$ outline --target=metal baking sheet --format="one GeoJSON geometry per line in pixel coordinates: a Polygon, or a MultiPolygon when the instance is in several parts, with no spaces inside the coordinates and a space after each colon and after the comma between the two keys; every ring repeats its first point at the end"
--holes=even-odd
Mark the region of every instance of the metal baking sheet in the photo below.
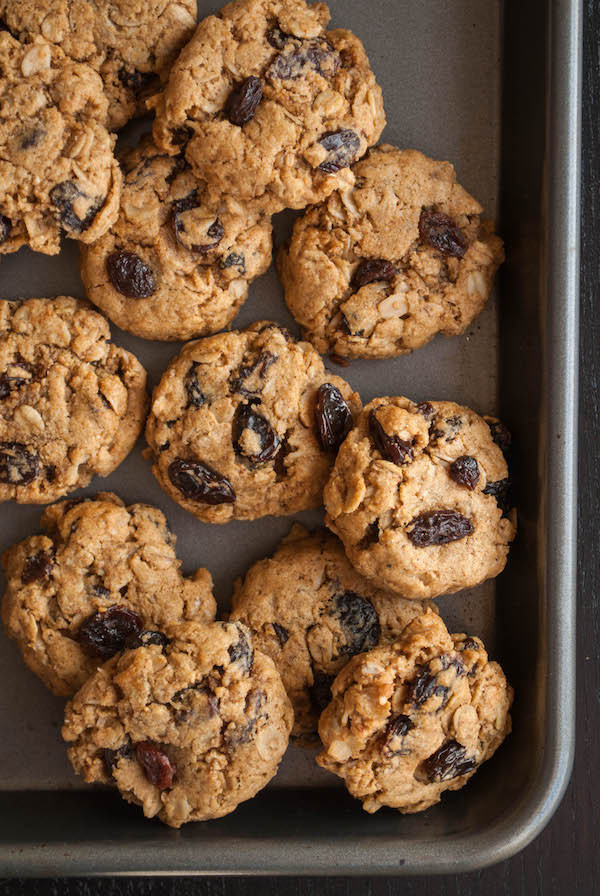
{"type": "MultiPolygon", "coordinates": [[[[497,581],[438,601],[450,628],[480,635],[515,687],[514,734],[466,787],[426,813],[406,817],[387,809],[368,817],[334,777],[317,768],[310,753],[291,747],[275,780],[260,795],[223,820],[187,825],[179,833],[147,820],[113,794],[87,788],[71,773],[59,735],[64,702],[51,696],[22,663],[15,646],[3,637],[0,646],[0,870],[2,874],[49,875],[160,873],[400,874],[463,871],[500,861],[524,846],[547,823],[567,784],[572,760],[574,719],[574,534],[577,335],[579,65],[581,0],[401,0],[331,0],[332,26],[349,27],[363,39],[383,92],[388,121],[382,140],[454,162],[460,180],[499,222],[508,257],[495,295],[474,325],[460,338],[438,338],[411,356],[387,361],[359,361],[344,370],[331,366],[359,391],[365,403],[377,395],[404,394],[416,400],[451,399],[485,413],[499,413],[513,431],[520,532],[506,570],[497,581]]],[[[154,479],[139,445],[115,473],[80,493],[114,490],[128,502],[144,501],[161,507],[176,535],[185,572],[205,564],[213,574],[220,609],[228,609],[234,579],[256,560],[271,552],[291,525],[291,518],[231,523],[224,527],[204,525],[169,500],[154,479]]],[[[60,256],[49,258],[23,250],[0,261],[1,298],[84,294],[78,274],[76,245],[67,241],[60,256]]],[[[270,318],[299,331],[287,312],[274,268],[256,282],[234,325],[270,318]]],[[[113,327],[114,339],[140,357],[154,386],[178,345],[145,342],[113,327]]],[[[0,549],[38,529],[40,507],[0,507],[0,549]]],[[[285,212],[274,219],[279,244],[289,233],[294,214],[285,212]]],[[[322,521],[320,510],[294,517],[312,526],[322,521]]],[[[122,135],[129,144],[145,126],[136,124],[122,135]]],[[[216,3],[199,1],[202,16],[217,10],[216,3]]]]}

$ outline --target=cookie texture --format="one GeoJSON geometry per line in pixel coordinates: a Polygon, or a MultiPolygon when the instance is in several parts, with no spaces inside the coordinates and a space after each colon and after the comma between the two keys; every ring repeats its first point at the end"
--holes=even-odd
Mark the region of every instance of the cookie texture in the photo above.
{"type": "Polygon", "coordinates": [[[250,632],[243,625],[186,623],[173,629],[170,643],[164,647],[153,644],[123,653],[100,668],[67,705],[63,735],[71,745],[67,753],[76,771],[88,782],[113,783],[127,801],[140,805],[146,817],[156,817],[176,828],[184,823],[224,816],[262,789],[274,775],[287,746],[293,719],[291,706],[272,660],[253,648],[250,632]]]}
{"type": "Polygon", "coordinates": [[[169,69],[180,50],[192,35],[196,24],[197,7],[196,0],[0,0],[0,16],[12,33],[22,41],[39,36],[59,48],[73,61],[87,64],[100,75],[108,101],[108,123],[110,130],[118,129],[137,113],[145,113],[145,99],[160,87],[161,81],[166,81],[169,69]]]}
{"type": "Polygon", "coordinates": [[[185,146],[185,154],[197,175],[222,190],[245,200],[257,200],[271,213],[286,207],[300,208],[326,197],[337,187],[354,183],[349,166],[377,141],[385,124],[382,97],[361,42],[348,30],[324,31],[330,15],[324,3],[309,5],[301,0],[237,0],[203,21],[175,63],[165,90],[148,102],[157,111],[154,133],[158,146],[175,155],[185,146]]]}
{"type": "Polygon", "coordinates": [[[443,791],[461,789],[481,764],[492,756],[511,730],[510,708],[514,694],[499,665],[489,660],[481,640],[461,634],[450,635],[440,618],[430,612],[412,621],[395,644],[380,647],[352,659],[336,679],[332,687],[334,698],[320,718],[319,733],[325,748],[316,759],[319,764],[342,778],[351,794],[362,801],[364,810],[373,813],[383,806],[390,806],[404,813],[419,812],[439,802],[443,791]]]}
{"type": "Polygon", "coordinates": [[[198,569],[189,577],[182,576],[175,548],[175,536],[170,532],[163,514],[156,508],[139,503],[128,507],[113,493],[101,493],[94,498],[60,502],[47,508],[40,519],[45,534],[32,536],[6,551],[2,559],[7,583],[2,612],[7,635],[15,639],[27,664],[56,695],[71,696],[109,658],[131,644],[166,643],[165,630],[184,621],[211,622],[216,612],[211,576],[206,569],[198,569]]]}
{"type": "Polygon", "coordinates": [[[324,493],[327,526],[342,539],[347,555],[357,570],[377,585],[411,598],[433,597],[475,586],[502,571],[516,530],[506,461],[494,438],[489,424],[468,408],[446,401],[423,402],[418,405],[403,397],[377,398],[366,406],[356,426],[342,446],[324,493]]]}
{"type": "Polygon", "coordinates": [[[59,48],[38,37],[33,43],[21,44],[4,30],[0,34],[0,179],[0,253],[14,252],[25,244],[44,254],[58,254],[61,234],[83,242],[92,242],[104,233],[116,218],[121,186],[121,173],[113,155],[114,137],[105,128],[107,105],[100,78],[89,66],[72,61],[59,48]]]}
{"type": "Polygon", "coordinates": [[[458,184],[452,164],[431,159],[419,152],[382,145],[371,150],[366,157],[352,166],[355,183],[342,185],[319,205],[312,207],[295,224],[289,247],[281,252],[278,261],[288,307],[318,351],[346,357],[386,358],[411,352],[428,342],[436,334],[455,335],[464,331],[485,306],[496,270],[504,257],[502,240],[494,234],[492,223],[481,218],[482,206],[458,184]]]}
{"type": "Polygon", "coordinates": [[[359,397],[344,380],[329,373],[310,344],[295,341],[289,332],[269,322],[258,322],[246,329],[221,334],[187,344],[165,372],[154,394],[145,432],[156,477],[168,495],[204,522],[225,523],[232,519],[254,519],[269,515],[280,516],[319,506],[336,451],[361,408],[359,397]]]}
{"type": "MultiPolygon", "coordinates": [[[[324,529],[312,534],[297,523],[271,557],[259,561],[252,566],[244,578],[236,583],[230,620],[240,621],[250,628],[257,648],[273,659],[293,706],[295,719],[293,733],[297,740],[309,746],[317,741],[317,726],[320,713],[331,700],[331,685],[335,677],[354,655],[367,651],[382,643],[393,642],[412,619],[423,612],[423,604],[376,588],[352,568],[339,541],[324,529]]],[[[436,609],[430,601],[426,605],[436,609]]]]}
{"type": "Polygon", "coordinates": [[[5,301],[0,304],[0,501],[15,500],[20,503],[47,503],[89,483],[94,474],[106,476],[116,468],[131,450],[143,426],[147,407],[146,374],[134,355],[110,342],[110,331],[107,321],[84,302],[67,296],[51,299],[30,299],[24,302],[5,301]]]}
{"type": "Polygon", "coordinates": [[[157,150],[150,138],[145,138],[137,149],[125,153],[121,160],[124,182],[119,215],[115,224],[103,237],[81,252],[81,271],[88,297],[120,327],[142,337],[157,340],[184,340],[216,332],[231,322],[247,296],[249,283],[269,267],[272,248],[270,218],[233,197],[210,197],[206,185],[196,180],[183,156],[171,157],[157,150]]]}

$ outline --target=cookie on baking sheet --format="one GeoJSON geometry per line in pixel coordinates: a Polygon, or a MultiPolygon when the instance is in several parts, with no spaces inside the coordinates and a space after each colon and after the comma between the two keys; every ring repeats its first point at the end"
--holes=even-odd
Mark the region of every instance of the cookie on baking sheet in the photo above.
{"type": "Polygon", "coordinates": [[[293,721],[293,711],[272,660],[253,648],[250,632],[244,625],[219,623],[205,624],[187,623],[173,629],[168,645],[149,644],[115,657],[93,675],[67,706],[62,737],[71,744],[67,753],[76,771],[88,781],[115,785],[127,801],[140,805],[146,817],[155,817],[172,826],[224,816],[262,789],[272,778],[285,751],[293,721]]]}
{"type": "Polygon", "coordinates": [[[107,321],[87,304],[74,298],[62,296],[50,299],[30,299],[26,301],[4,301],[0,303],[0,502],[12,499],[20,503],[47,503],[89,483],[94,474],[106,476],[116,468],[131,450],[143,426],[147,407],[146,373],[134,355],[110,342],[110,331],[107,321]]]}
{"type": "Polygon", "coordinates": [[[57,47],[38,38],[34,43],[21,44],[4,31],[0,33],[0,105],[2,112],[0,123],[0,253],[13,252],[25,245],[45,254],[59,253],[61,234],[85,242],[91,242],[103,234],[117,217],[122,174],[113,155],[114,137],[105,129],[107,103],[99,76],[89,67],[72,61],[57,47]]]}
{"type": "Polygon", "coordinates": [[[494,234],[492,223],[481,219],[482,206],[458,184],[452,164],[426,158],[421,152],[380,145],[371,150],[366,157],[352,166],[356,184],[343,184],[326,201],[314,207],[296,221],[290,245],[278,258],[287,304],[308,338],[321,353],[330,352],[345,358],[385,358],[408,353],[428,342],[437,332],[453,336],[464,331],[483,308],[489,296],[495,272],[504,257],[502,240],[494,234]]]}
{"type": "Polygon", "coordinates": [[[419,812],[437,803],[444,791],[461,789],[483,762],[491,757],[511,730],[510,708],[514,694],[498,664],[489,660],[481,640],[461,634],[450,635],[439,617],[429,612],[412,621],[395,644],[381,647],[351,659],[332,685],[333,699],[319,720],[319,732],[324,748],[317,758],[319,764],[343,779],[350,793],[362,801],[365,811],[372,813],[385,805],[405,813],[419,812]]]}
{"type": "Polygon", "coordinates": [[[192,35],[196,25],[197,7],[196,0],[0,0],[0,17],[15,36],[22,40],[40,36],[50,43],[59,47],[70,59],[88,65],[100,75],[108,101],[108,125],[110,130],[118,129],[137,113],[145,113],[145,99],[168,78],[168,72],[179,51],[192,35]]]}
{"type": "Polygon", "coordinates": [[[225,523],[233,519],[254,519],[269,515],[280,516],[319,506],[336,451],[361,409],[360,398],[344,380],[329,373],[310,344],[295,341],[287,330],[269,322],[258,322],[244,330],[228,332],[187,344],[167,369],[154,393],[146,431],[155,476],[168,495],[204,522],[225,523]]]}
{"type": "Polygon", "coordinates": [[[157,340],[184,340],[216,332],[231,322],[247,296],[249,283],[269,267],[272,251],[270,218],[241,203],[234,197],[210,197],[206,185],[196,180],[183,156],[171,157],[157,150],[148,136],[139,147],[124,154],[121,160],[124,178],[119,217],[111,229],[91,246],[82,248],[81,271],[88,297],[120,327],[142,337],[157,340]]]}
{"type": "Polygon", "coordinates": [[[7,584],[1,611],[7,634],[16,640],[27,664],[56,695],[71,696],[103,662],[130,644],[166,643],[164,628],[187,620],[211,622],[216,612],[211,576],[206,569],[198,569],[189,577],[182,576],[175,550],[175,537],[168,528],[164,515],[152,506],[137,504],[128,507],[113,493],[100,493],[95,498],[58,502],[45,510],[41,522],[46,534],[33,536],[7,549],[2,558],[7,584]]]}
{"type": "Polygon", "coordinates": [[[403,397],[373,399],[364,409],[358,423],[340,448],[330,480],[324,490],[327,526],[341,538],[352,565],[375,584],[413,599],[433,597],[477,585],[503,571],[516,528],[506,461],[487,422],[469,409],[448,401],[423,402],[418,405],[403,397]]]}
{"type": "Polygon", "coordinates": [[[349,30],[324,31],[330,16],[325,3],[309,5],[302,0],[236,0],[203,21],[173,67],[166,89],[148,102],[157,110],[154,134],[158,146],[175,156],[184,146],[186,157],[197,175],[222,191],[245,200],[258,200],[270,214],[285,207],[300,208],[326,197],[337,187],[354,183],[349,166],[378,140],[385,123],[381,91],[377,85],[362,44],[349,30]]]}
{"type": "MultiPolygon", "coordinates": [[[[423,604],[376,588],[353,569],[346,556],[341,543],[324,529],[312,534],[296,524],[271,557],[258,561],[236,585],[230,619],[242,622],[252,630],[255,646],[274,660],[294,709],[294,736],[307,745],[316,741],[319,714],[331,700],[330,685],[337,674],[354,655],[367,651],[381,643],[393,642],[413,618],[423,612],[423,604]]],[[[436,609],[430,601],[426,605],[436,609]]]]}

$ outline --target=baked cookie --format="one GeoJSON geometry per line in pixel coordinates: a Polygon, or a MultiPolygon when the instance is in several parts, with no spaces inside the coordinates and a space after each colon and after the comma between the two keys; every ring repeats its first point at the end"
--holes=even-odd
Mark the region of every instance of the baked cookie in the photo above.
{"type": "Polygon", "coordinates": [[[294,709],[294,736],[307,744],[316,742],[319,714],[331,700],[331,682],[352,656],[367,651],[380,644],[394,641],[413,618],[423,612],[423,604],[377,589],[353,569],[344,552],[342,544],[324,529],[312,535],[296,523],[287,538],[283,540],[273,556],[255,563],[242,580],[236,582],[230,619],[245,623],[253,633],[255,646],[274,660],[294,709]]]}
{"type": "Polygon", "coordinates": [[[157,817],[172,826],[224,816],[262,789],[274,775],[287,746],[293,719],[292,709],[272,660],[252,648],[251,634],[243,625],[186,623],[173,629],[168,645],[150,644],[120,654],[100,668],[67,705],[62,737],[73,745],[67,751],[74,768],[88,782],[114,783],[127,801],[142,806],[145,817],[157,817]]]}
{"type": "Polygon", "coordinates": [[[159,340],[184,340],[218,331],[231,322],[247,296],[249,283],[269,268],[272,250],[270,218],[251,209],[232,197],[210,197],[205,185],[195,179],[183,156],[175,158],[159,152],[147,137],[138,148],[125,154],[121,162],[125,174],[119,217],[109,232],[81,253],[81,271],[88,297],[120,327],[144,338],[159,340]]]}
{"type": "Polygon", "coordinates": [[[347,30],[324,31],[330,15],[325,3],[307,4],[302,0],[237,0],[203,21],[174,65],[166,89],[147,103],[157,111],[154,133],[158,146],[176,156],[182,149],[198,177],[243,200],[258,200],[270,214],[285,207],[300,208],[327,197],[336,187],[353,185],[353,177],[348,166],[377,141],[385,124],[382,97],[361,42],[347,30]]]}
{"type": "Polygon", "coordinates": [[[164,515],[156,508],[139,503],[128,507],[113,493],[101,493],[94,498],[59,502],[44,510],[41,522],[46,534],[33,536],[11,547],[2,557],[7,583],[2,612],[6,633],[17,641],[27,665],[58,696],[72,695],[102,663],[126,646],[136,643],[165,643],[164,629],[186,620],[205,622],[214,620],[216,609],[209,572],[199,568],[190,578],[181,575],[175,549],[175,536],[169,531],[164,515]]]}
{"type": "Polygon", "coordinates": [[[58,48],[38,38],[34,43],[21,44],[5,32],[0,32],[0,109],[0,253],[14,252],[24,244],[44,254],[58,254],[61,234],[83,242],[93,242],[105,232],[117,216],[121,184],[121,173],[113,155],[114,137],[105,129],[107,102],[99,76],[89,67],[72,61],[58,48]]]}
{"type": "Polygon", "coordinates": [[[0,303],[0,501],[15,500],[20,503],[48,503],[78,488],[88,485],[93,475],[107,476],[120,464],[131,450],[142,429],[147,409],[146,373],[134,355],[110,342],[108,321],[85,303],[74,298],[61,296],[51,299],[30,299],[26,301],[4,301],[0,303]]]}
{"type": "Polygon", "coordinates": [[[419,812],[439,802],[443,791],[461,789],[481,764],[492,756],[511,730],[510,708],[514,694],[499,665],[489,660],[481,640],[461,634],[450,635],[439,617],[430,612],[411,621],[395,645],[379,647],[350,661],[332,684],[333,699],[319,720],[319,733],[325,748],[316,759],[320,765],[342,778],[351,794],[362,801],[366,812],[374,813],[382,806],[389,806],[405,813],[419,812]]]}
{"type": "Polygon", "coordinates": [[[108,102],[108,125],[111,130],[118,129],[137,113],[145,113],[145,99],[168,78],[168,71],[180,50],[192,35],[196,25],[197,9],[196,0],[0,0],[0,16],[12,33],[22,41],[38,35],[59,48],[72,60],[88,64],[101,76],[108,102]]]}
{"type": "Polygon", "coordinates": [[[246,329],[221,334],[187,344],[165,372],[154,394],[146,429],[155,476],[168,495],[204,522],[225,523],[233,519],[254,519],[269,515],[280,516],[319,506],[336,451],[360,410],[360,398],[344,380],[329,373],[309,343],[296,342],[286,330],[270,322],[258,322],[246,329]]]}
{"type": "Polygon", "coordinates": [[[476,586],[503,571],[516,528],[506,461],[487,422],[469,409],[448,401],[414,403],[403,397],[376,398],[366,406],[356,426],[341,447],[324,493],[327,526],[342,539],[347,555],[357,570],[377,585],[414,599],[432,597],[476,586]]]}
{"type": "Polygon", "coordinates": [[[482,310],[491,290],[494,273],[504,258],[502,240],[493,233],[493,224],[480,218],[481,206],[458,183],[451,163],[431,160],[419,152],[380,145],[352,167],[355,185],[342,184],[324,203],[310,209],[295,224],[290,245],[277,259],[288,306],[317,350],[345,357],[385,358],[408,353],[428,342],[436,334],[455,335],[464,331],[482,310]]]}

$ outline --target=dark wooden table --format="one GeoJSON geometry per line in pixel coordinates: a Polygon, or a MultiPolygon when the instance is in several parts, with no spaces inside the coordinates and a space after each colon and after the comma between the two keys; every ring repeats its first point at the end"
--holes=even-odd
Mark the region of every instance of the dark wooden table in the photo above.
{"type": "Polygon", "coordinates": [[[574,775],[561,806],[543,833],[527,849],[509,861],[479,873],[435,878],[387,879],[227,879],[201,880],[190,878],[18,881],[0,881],[0,896],[150,896],[354,896],[390,896],[395,893],[410,896],[560,896],[600,894],[600,782],[600,494],[600,272],[600,2],[587,0],[585,16],[583,142],[580,388],[580,502],[578,638],[577,753],[574,775]]]}

